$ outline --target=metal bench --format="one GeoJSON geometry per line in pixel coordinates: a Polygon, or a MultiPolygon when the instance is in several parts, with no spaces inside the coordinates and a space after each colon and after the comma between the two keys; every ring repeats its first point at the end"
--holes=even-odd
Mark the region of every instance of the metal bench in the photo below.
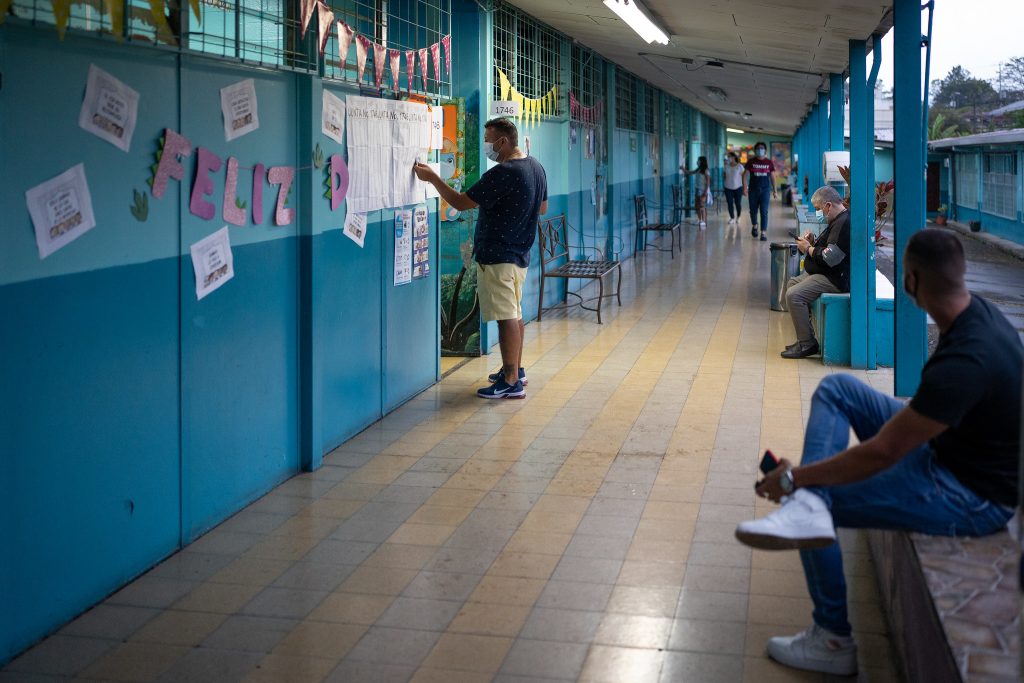
{"type": "MultiPolygon", "coordinates": [[[[654,248],[660,251],[669,251],[674,259],[677,240],[676,236],[681,226],[681,201],[676,201],[676,188],[673,186],[673,219],[680,219],[670,223],[649,223],[645,196],[641,194],[634,197],[636,228],[636,251],[646,250],[648,246],[646,240],[646,233],[653,232],[662,233],[666,232],[670,233],[671,242],[668,249],[656,246],[654,248]],[[641,235],[643,247],[641,250],[641,235]]],[[[679,249],[681,253],[681,235],[679,241],[679,249]]]]}
{"type": "Polygon", "coordinates": [[[550,307],[546,310],[555,310],[575,306],[597,312],[597,322],[601,324],[601,305],[603,298],[613,296],[612,294],[605,295],[603,277],[614,271],[618,271],[618,278],[615,295],[621,306],[621,289],[622,279],[620,263],[615,260],[606,260],[598,249],[590,247],[583,247],[582,251],[590,251],[601,256],[601,260],[571,259],[567,235],[567,223],[564,215],[560,215],[538,222],[538,243],[540,254],[540,265],[541,279],[538,300],[537,321],[541,320],[544,309],[543,301],[546,278],[563,278],[563,289],[565,296],[565,303],[550,307]],[[599,293],[597,297],[585,299],[575,292],[568,291],[568,281],[572,278],[597,280],[599,285],[599,293]],[[569,295],[576,297],[580,301],[569,303],[569,295]],[[597,302],[596,308],[584,305],[593,301],[597,302]],[[564,263],[554,264],[563,259],[567,259],[564,263]]]}

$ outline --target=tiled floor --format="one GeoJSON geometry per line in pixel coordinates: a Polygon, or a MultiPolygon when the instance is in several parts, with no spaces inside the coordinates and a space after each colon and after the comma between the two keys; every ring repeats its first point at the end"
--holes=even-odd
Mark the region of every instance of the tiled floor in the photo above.
{"type": "MultiPolygon", "coordinates": [[[[609,305],[601,327],[587,313],[553,314],[527,328],[525,359],[530,383],[526,401],[482,401],[473,395],[496,358],[476,359],[331,454],[321,470],[292,479],[10,664],[0,680],[53,680],[46,675],[126,681],[394,681],[439,682],[583,680],[619,683],[823,680],[776,665],[762,654],[768,636],[795,632],[809,624],[810,605],[796,553],[753,553],[732,539],[736,522],[770,510],[751,490],[759,453],[765,447],[796,457],[811,392],[827,370],[818,360],[784,361],[777,354],[793,337],[788,316],[767,310],[768,247],[714,216],[706,233],[687,226],[682,256],[650,252],[626,263],[623,307],[609,305]]],[[[870,559],[862,536],[843,537],[853,618],[860,642],[862,680],[897,680],[870,559]]],[[[858,373],[883,390],[891,389],[891,372],[858,373]]],[[[772,233],[785,234],[780,213],[772,233]]]]}

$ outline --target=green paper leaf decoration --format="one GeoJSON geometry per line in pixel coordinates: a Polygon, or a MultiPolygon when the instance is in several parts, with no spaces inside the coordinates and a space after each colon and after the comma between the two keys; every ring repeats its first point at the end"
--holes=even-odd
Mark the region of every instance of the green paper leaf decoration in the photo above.
{"type": "Polygon", "coordinates": [[[145,222],[148,218],[148,194],[137,190],[133,190],[133,205],[130,206],[130,210],[134,218],[140,222],[145,222]]]}

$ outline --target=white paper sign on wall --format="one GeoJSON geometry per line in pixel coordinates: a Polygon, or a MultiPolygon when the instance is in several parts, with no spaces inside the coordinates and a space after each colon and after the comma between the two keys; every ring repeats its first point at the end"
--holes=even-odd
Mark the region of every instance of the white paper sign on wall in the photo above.
{"type": "Polygon", "coordinates": [[[518,117],[520,114],[520,106],[518,102],[512,101],[496,101],[492,103],[490,113],[492,117],[518,117]]]}

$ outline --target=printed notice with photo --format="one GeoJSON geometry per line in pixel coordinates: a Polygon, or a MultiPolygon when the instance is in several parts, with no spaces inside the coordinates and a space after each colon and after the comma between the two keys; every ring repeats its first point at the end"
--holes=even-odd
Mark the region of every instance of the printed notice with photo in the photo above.
{"type": "Polygon", "coordinates": [[[220,90],[226,140],[230,141],[255,130],[259,128],[258,108],[254,80],[246,79],[220,90]]]}
{"type": "Polygon", "coordinates": [[[197,300],[200,300],[223,285],[234,276],[233,265],[233,257],[230,246],[228,230],[226,224],[223,228],[194,244],[190,248],[195,275],[197,300]]]}
{"type": "Polygon", "coordinates": [[[367,216],[363,213],[347,213],[343,230],[344,234],[352,240],[361,248],[363,247],[366,233],[367,221],[367,216]]]}
{"type": "Polygon", "coordinates": [[[322,100],[322,131],[325,135],[339,143],[342,143],[345,125],[345,112],[346,114],[345,102],[335,95],[324,89],[322,100]]]}
{"type": "Polygon", "coordinates": [[[62,174],[27,191],[26,200],[35,231],[40,259],[45,258],[96,226],[91,197],[85,175],[83,164],[78,164],[62,174]]]}
{"type": "Polygon", "coordinates": [[[128,153],[132,138],[136,124],[139,98],[139,93],[95,65],[90,65],[85,94],[79,116],[78,126],[128,153]]]}

